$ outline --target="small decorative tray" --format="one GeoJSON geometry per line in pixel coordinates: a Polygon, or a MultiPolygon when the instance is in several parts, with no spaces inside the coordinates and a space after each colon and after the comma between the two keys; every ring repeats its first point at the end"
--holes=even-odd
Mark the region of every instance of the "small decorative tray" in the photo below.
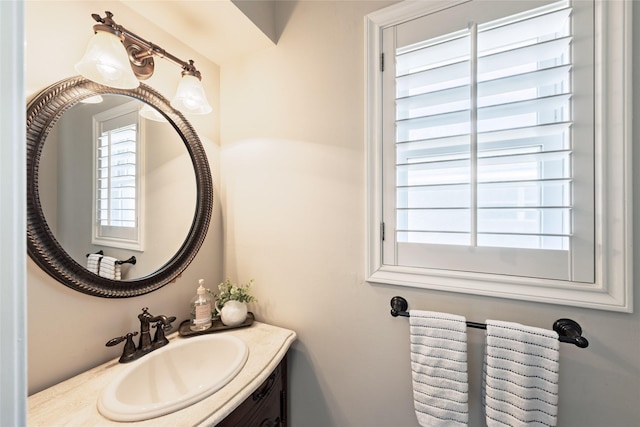
{"type": "Polygon", "coordinates": [[[181,323],[179,327],[179,335],[185,337],[200,335],[218,332],[226,330],[234,329],[238,328],[247,327],[251,325],[255,319],[253,312],[248,312],[246,320],[242,323],[238,325],[234,326],[227,326],[223,324],[219,316],[214,317],[212,320],[212,325],[208,329],[201,331],[192,331],[190,328],[190,320],[186,320],[181,323]]]}

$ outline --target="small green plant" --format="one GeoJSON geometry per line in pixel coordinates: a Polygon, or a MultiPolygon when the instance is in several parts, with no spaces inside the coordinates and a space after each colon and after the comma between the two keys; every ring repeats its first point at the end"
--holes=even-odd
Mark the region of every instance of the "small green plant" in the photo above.
{"type": "Polygon", "coordinates": [[[210,290],[209,290],[216,302],[217,308],[222,308],[226,302],[233,300],[246,303],[258,301],[258,300],[249,293],[250,289],[253,284],[253,279],[246,284],[242,285],[237,285],[231,282],[228,277],[225,282],[220,283],[218,286],[218,293],[214,293],[210,290]]]}

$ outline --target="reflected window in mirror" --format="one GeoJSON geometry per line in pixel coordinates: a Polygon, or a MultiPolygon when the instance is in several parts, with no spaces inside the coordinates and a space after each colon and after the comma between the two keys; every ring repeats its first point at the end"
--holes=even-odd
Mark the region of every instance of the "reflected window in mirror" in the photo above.
{"type": "Polygon", "coordinates": [[[144,147],[144,132],[143,121],[139,119],[139,102],[133,101],[107,110],[93,116],[94,142],[94,199],[93,220],[94,228],[92,242],[94,244],[143,251],[143,232],[141,218],[144,205],[144,175],[143,171],[144,147]]]}

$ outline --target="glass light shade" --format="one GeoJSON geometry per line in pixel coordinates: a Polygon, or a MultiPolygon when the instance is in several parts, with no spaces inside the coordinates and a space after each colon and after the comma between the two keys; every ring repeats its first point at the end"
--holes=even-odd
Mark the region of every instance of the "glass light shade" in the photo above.
{"type": "Polygon", "coordinates": [[[81,61],[75,65],[76,71],[88,79],[107,86],[122,89],[133,89],[139,86],[139,81],[133,73],[126,50],[120,39],[113,34],[103,31],[97,31],[90,40],[85,54],[81,61]]]}
{"type": "Polygon", "coordinates": [[[212,108],[207,101],[204,89],[200,81],[197,77],[189,75],[184,75],[180,82],[175,96],[171,102],[171,105],[184,113],[197,114],[207,114],[211,112],[212,108]]]}
{"type": "Polygon", "coordinates": [[[95,95],[88,98],[82,100],[81,103],[90,104],[95,104],[102,103],[103,101],[103,97],[100,95],[95,95]]]}
{"type": "Polygon", "coordinates": [[[140,116],[146,119],[155,121],[160,122],[167,122],[166,118],[157,110],[146,103],[140,110],[139,113],[140,116]]]}

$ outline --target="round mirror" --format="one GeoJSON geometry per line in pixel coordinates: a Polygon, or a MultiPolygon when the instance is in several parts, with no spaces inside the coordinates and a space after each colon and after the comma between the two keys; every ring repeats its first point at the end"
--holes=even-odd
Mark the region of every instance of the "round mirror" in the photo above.
{"type": "Polygon", "coordinates": [[[27,223],[28,252],[31,258],[53,278],[80,292],[103,297],[129,297],[151,292],[172,281],[189,265],[202,244],[210,221],[213,202],[211,175],[204,150],[196,133],[181,113],[171,107],[165,98],[143,83],[135,90],[123,90],[106,87],[75,76],[48,87],[31,100],[27,107],[27,223]],[[105,259],[118,259],[118,275],[113,277],[95,269],[87,257],[94,253],[101,253],[105,259]]]}

